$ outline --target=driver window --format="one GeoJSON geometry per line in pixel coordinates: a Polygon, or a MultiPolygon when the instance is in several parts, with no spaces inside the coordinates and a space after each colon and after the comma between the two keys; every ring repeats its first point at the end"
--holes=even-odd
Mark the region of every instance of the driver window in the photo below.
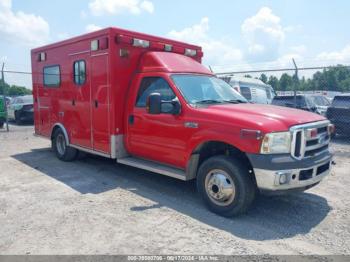
{"type": "Polygon", "coordinates": [[[170,101],[176,98],[176,97],[173,91],[167,82],[167,81],[160,77],[145,77],[144,79],[143,77],[138,93],[136,103],[136,107],[146,107],[146,105],[147,97],[152,93],[160,93],[162,101],[170,101]]]}

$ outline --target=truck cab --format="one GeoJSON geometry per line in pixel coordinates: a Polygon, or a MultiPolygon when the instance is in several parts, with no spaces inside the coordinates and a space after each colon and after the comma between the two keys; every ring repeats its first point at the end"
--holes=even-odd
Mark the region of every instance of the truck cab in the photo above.
{"type": "Polygon", "coordinates": [[[31,51],[34,72],[42,73],[43,77],[33,77],[35,134],[51,139],[53,150],[58,158],[64,161],[72,161],[82,151],[115,159],[117,163],[128,165],[186,181],[196,179],[198,192],[210,210],[224,216],[231,216],[243,213],[248,209],[255,197],[256,192],[279,193],[305,190],[319,183],[330,171],[332,156],[328,149],[329,142],[333,127],[323,116],[299,110],[267,105],[252,104],[225,82],[217,77],[201,64],[202,52],[200,47],[184,43],[115,28],[109,28],[31,51]]]}

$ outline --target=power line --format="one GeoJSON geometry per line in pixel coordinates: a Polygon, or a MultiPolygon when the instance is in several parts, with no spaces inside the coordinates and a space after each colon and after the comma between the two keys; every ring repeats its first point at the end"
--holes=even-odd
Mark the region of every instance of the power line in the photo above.
{"type": "MultiPolygon", "coordinates": [[[[228,75],[239,74],[252,73],[273,72],[294,71],[295,71],[295,68],[282,68],[278,69],[270,69],[250,70],[240,71],[222,72],[214,73],[217,75],[228,75]]],[[[335,66],[325,66],[305,67],[298,67],[298,70],[319,70],[323,69],[340,68],[350,68],[350,65],[339,65],[335,66]]],[[[32,75],[38,74],[41,75],[69,75],[71,74],[65,73],[57,74],[38,72],[31,72],[21,71],[7,70],[2,71],[5,73],[21,74],[32,75]]]]}
{"type": "MultiPolygon", "coordinates": [[[[227,72],[221,72],[215,74],[217,75],[231,75],[238,74],[253,73],[272,72],[292,71],[295,71],[295,68],[284,68],[282,69],[272,69],[254,70],[241,71],[227,72]]],[[[340,66],[327,66],[309,67],[298,67],[298,70],[318,70],[322,69],[341,68],[350,68],[350,65],[344,65],[340,66]]]]}

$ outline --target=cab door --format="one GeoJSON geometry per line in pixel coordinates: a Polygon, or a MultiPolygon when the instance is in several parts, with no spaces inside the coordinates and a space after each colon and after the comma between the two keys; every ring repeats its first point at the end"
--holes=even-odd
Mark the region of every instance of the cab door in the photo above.
{"type": "Polygon", "coordinates": [[[146,101],[148,96],[152,93],[160,93],[163,101],[170,101],[177,98],[174,91],[167,81],[167,80],[159,76],[146,76],[136,83],[138,91],[136,98],[136,103],[130,108],[128,113],[127,148],[128,152],[133,155],[142,158],[156,161],[168,164],[180,168],[184,167],[187,136],[188,130],[185,130],[184,123],[183,115],[175,115],[168,113],[164,113],[153,115],[148,113],[146,107],[146,101]]]}
{"type": "Polygon", "coordinates": [[[91,107],[92,136],[92,145],[94,150],[104,153],[109,154],[110,152],[110,134],[109,130],[110,126],[109,107],[110,107],[109,94],[108,64],[108,53],[102,53],[98,54],[92,55],[90,59],[91,63],[91,79],[90,77],[91,85],[91,99],[90,103],[91,107]]]}

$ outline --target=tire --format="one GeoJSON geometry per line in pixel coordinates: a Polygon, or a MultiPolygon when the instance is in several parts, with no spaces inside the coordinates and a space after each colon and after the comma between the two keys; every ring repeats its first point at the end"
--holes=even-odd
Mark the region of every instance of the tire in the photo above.
{"type": "Polygon", "coordinates": [[[17,110],[15,113],[15,121],[17,125],[21,125],[22,123],[22,122],[20,118],[19,112],[17,110]]]}
{"type": "Polygon", "coordinates": [[[57,129],[54,134],[52,141],[52,148],[56,155],[58,159],[59,159],[66,162],[74,161],[76,158],[78,154],[78,150],[74,148],[67,146],[67,142],[64,135],[63,131],[61,129],[57,129]]]}
{"type": "Polygon", "coordinates": [[[236,159],[226,156],[215,156],[208,159],[202,163],[198,171],[197,178],[197,189],[202,199],[208,208],[213,212],[223,216],[229,217],[245,213],[249,208],[255,197],[256,191],[256,187],[250,175],[247,167],[236,159]]]}
{"type": "Polygon", "coordinates": [[[4,122],[0,122],[0,128],[1,130],[4,126],[4,122]]]}
{"type": "Polygon", "coordinates": [[[83,160],[88,157],[87,156],[88,154],[86,152],[79,150],[77,155],[77,159],[79,160],[83,160]]]}

